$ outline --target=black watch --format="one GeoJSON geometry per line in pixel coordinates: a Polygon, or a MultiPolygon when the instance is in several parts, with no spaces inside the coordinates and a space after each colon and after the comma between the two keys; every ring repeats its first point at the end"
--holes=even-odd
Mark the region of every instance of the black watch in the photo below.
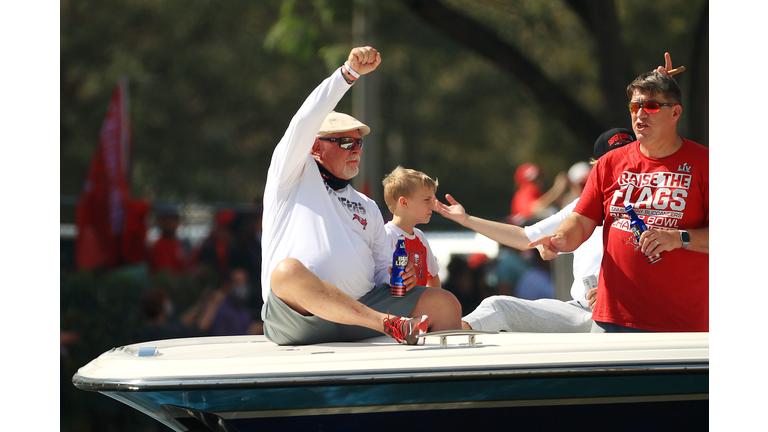
{"type": "Polygon", "coordinates": [[[687,248],[690,242],[690,237],[689,233],[685,230],[681,230],[680,232],[680,236],[682,243],[682,248],[687,248]]]}

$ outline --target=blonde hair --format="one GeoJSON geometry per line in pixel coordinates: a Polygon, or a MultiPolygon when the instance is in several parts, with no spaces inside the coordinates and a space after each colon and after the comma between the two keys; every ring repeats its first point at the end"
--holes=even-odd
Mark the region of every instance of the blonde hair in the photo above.
{"type": "Polygon", "coordinates": [[[438,184],[437,178],[434,180],[424,173],[412,169],[408,169],[398,166],[393,171],[386,175],[382,183],[384,187],[384,196],[386,204],[390,211],[394,213],[398,199],[402,196],[409,197],[416,193],[419,188],[424,187],[436,191],[438,184]]]}

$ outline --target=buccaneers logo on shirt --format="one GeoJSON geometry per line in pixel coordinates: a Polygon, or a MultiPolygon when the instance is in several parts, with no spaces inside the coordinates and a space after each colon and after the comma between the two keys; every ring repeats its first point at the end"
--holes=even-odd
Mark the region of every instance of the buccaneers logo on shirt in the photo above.
{"type": "Polygon", "coordinates": [[[414,263],[414,268],[417,272],[417,279],[422,279],[423,275],[424,265],[423,267],[423,262],[421,258],[421,254],[417,252],[410,252],[409,255],[410,261],[414,263]]]}
{"type": "Polygon", "coordinates": [[[368,224],[366,219],[361,217],[357,214],[354,214],[353,219],[353,220],[357,220],[363,227],[364,230],[366,228],[368,224]]]}
{"type": "Polygon", "coordinates": [[[635,249],[633,250],[637,251],[639,249],[640,245],[636,238],[634,234],[630,236],[625,244],[634,246],[635,249]]]}

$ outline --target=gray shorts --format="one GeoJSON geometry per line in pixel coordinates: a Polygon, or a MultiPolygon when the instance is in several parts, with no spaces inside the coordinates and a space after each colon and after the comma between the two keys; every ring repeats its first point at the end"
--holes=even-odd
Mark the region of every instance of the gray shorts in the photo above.
{"type": "MultiPolygon", "coordinates": [[[[383,335],[382,331],[377,331],[364,327],[334,323],[315,316],[304,316],[292,309],[270,291],[266,302],[262,308],[262,319],[264,323],[264,333],[269,340],[279,345],[304,345],[331,342],[348,342],[383,335]]],[[[414,308],[421,295],[427,287],[417,286],[407,292],[405,297],[394,297],[390,295],[390,285],[382,285],[376,287],[357,301],[379,312],[388,313],[392,316],[408,316],[414,308]]]]}

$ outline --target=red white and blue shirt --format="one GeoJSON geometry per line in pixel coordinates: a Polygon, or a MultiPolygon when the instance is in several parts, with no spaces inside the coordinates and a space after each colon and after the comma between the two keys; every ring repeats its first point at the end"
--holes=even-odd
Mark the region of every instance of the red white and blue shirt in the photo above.
{"type": "Polygon", "coordinates": [[[432,253],[431,249],[424,233],[417,228],[413,228],[414,234],[410,235],[390,221],[384,226],[389,246],[390,256],[395,250],[397,245],[398,237],[402,235],[405,239],[405,248],[411,262],[413,263],[416,274],[418,286],[426,286],[428,280],[437,276],[439,268],[437,262],[432,253]]]}

